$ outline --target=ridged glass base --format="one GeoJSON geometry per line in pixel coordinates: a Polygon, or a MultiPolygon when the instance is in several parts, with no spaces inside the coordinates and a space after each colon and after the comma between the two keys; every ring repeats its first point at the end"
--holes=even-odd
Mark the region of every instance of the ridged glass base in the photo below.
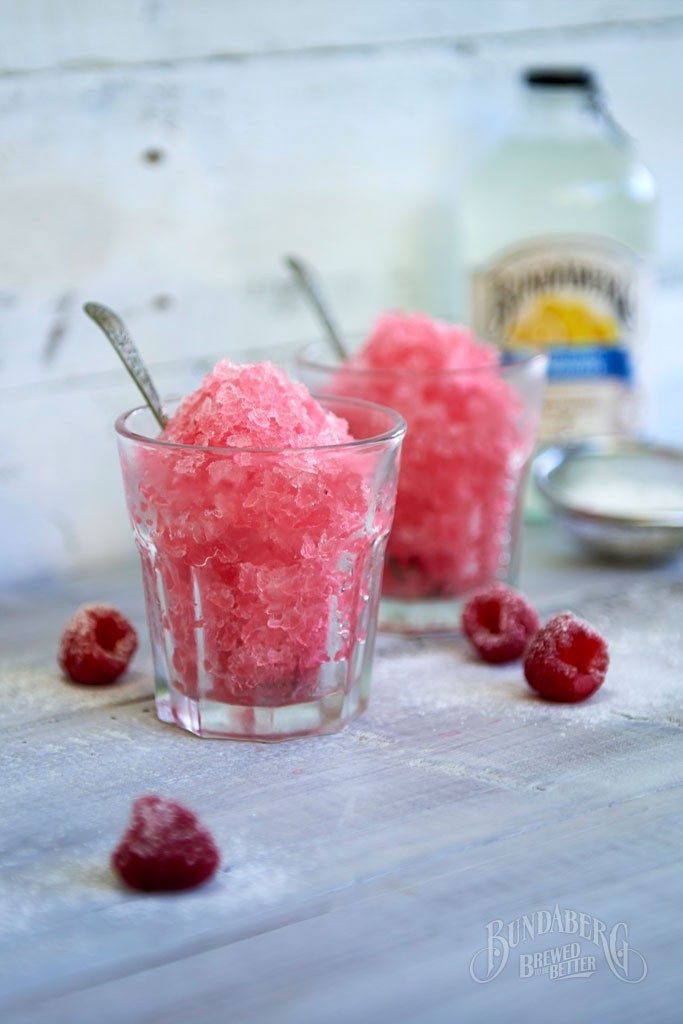
{"type": "MultiPolygon", "coordinates": [[[[380,603],[379,620],[379,630],[383,632],[413,636],[436,635],[461,630],[461,615],[464,606],[472,595],[487,585],[491,585],[497,580],[492,580],[487,583],[473,588],[458,596],[444,598],[434,597],[407,599],[391,597],[382,595],[380,603]]],[[[515,545],[511,559],[501,576],[500,581],[514,587],[517,583],[519,563],[519,545],[515,545]]]]}
{"type": "Polygon", "coordinates": [[[175,725],[201,737],[251,741],[274,742],[311,735],[334,733],[366,709],[368,702],[368,685],[360,682],[348,692],[336,691],[311,701],[276,707],[269,707],[227,704],[206,699],[195,700],[157,683],[156,707],[159,720],[175,725]]]}
{"type": "Polygon", "coordinates": [[[403,600],[382,597],[380,607],[379,628],[381,632],[416,636],[452,632],[460,628],[460,617],[465,598],[403,600]]]}

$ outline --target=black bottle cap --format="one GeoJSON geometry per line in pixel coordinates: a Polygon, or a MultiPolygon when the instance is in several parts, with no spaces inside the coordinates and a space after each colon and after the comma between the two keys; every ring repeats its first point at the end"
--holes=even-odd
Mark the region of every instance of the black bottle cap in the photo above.
{"type": "Polygon", "coordinates": [[[577,67],[533,67],[523,72],[522,76],[527,86],[534,88],[578,88],[593,92],[597,85],[595,77],[589,69],[577,67]]]}

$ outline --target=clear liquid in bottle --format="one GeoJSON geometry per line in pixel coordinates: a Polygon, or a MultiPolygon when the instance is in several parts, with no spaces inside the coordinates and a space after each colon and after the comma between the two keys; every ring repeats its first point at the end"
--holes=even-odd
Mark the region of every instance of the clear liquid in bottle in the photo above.
{"type": "Polygon", "coordinates": [[[518,124],[474,170],[464,188],[461,212],[461,228],[469,301],[469,320],[479,335],[506,347],[542,346],[551,354],[548,386],[540,437],[542,441],[632,432],[636,418],[636,362],[645,322],[644,307],[654,240],[656,189],[652,175],[636,156],[634,145],[604,109],[593,74],[583,69],[535,69],[523,75],[523,114],[518,124]]]}

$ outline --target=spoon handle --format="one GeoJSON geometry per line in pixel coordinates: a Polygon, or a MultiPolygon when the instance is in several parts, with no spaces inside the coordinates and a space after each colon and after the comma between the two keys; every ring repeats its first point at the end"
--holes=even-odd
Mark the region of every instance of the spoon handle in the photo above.
{"type": "Polygon", "coordinates": [[[166,426],[167,418],[163,412],[159,396],[137,347],[121,318],[109,308],[99,303],[89,302],[83,306],[84,311],[101,329],[117,353],[162,429],[166,426]]]}
{"type": "Polygon", "coordinates": [[[324,299],[310,269],[301,259],[292,255],[286,255],[284,261],[294,277],[299,287],[320,319],[337,354],[345,361],[349,359],[349,353],[342,339],[341,333],[335,323],[328,305],[324,299]]]}

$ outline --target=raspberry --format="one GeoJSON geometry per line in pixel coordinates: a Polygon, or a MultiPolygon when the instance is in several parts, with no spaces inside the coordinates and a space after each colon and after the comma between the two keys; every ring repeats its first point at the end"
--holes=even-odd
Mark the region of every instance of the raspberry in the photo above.
{"type": "Polygon", "coordinates": [[[220,862],[220,855],[212,837],[193,812],[176,802],[160,796],[149,795],[136,799],[133,804],[131,821],[111,859],[112,867],[129,887],[144,891],[172,891],[192,888],[208,880],[215,872],[220,862]]]}
{"type": "Polygon", "coordinates": [[[75,682],[89,684],[105,684],[113,682],[126,670],[138,645],[137,633],[131,623],[115,608],[101,604],[91,604],[80,607],[66,625],[59,644],[58,659],[60,667],[75,682]]]}
{"type": "Polygon", "coordinates": [[[538,630],[539,622],[536,612],[522,595],[513,589],[501,584],[496,584],[473,596],[464,607],[462,615],[462,625],[463,631],[482,659],[490,663],[504,663],[518,659],[523,653],[529,638],[538,630]]]}
{"type": "Polygon", "coordinates": [[[596,692],[603,683],[609,663],[608,647],[606,641],[587,623],[570,612],[564,612],[551,619],[536,635],[531,641],[525,655],[524,670],[527,681],[544,699],[559,702],[578,702],[586,699],[596,692]]]}

